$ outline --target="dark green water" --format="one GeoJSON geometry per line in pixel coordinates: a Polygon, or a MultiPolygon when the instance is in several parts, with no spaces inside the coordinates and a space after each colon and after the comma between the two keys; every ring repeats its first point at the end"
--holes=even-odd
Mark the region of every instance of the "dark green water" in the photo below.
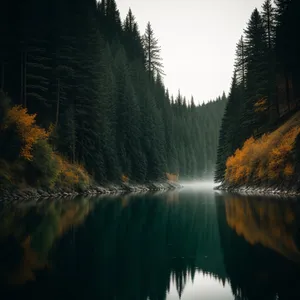
{"type": "Polygon", "coordinates": [[[37,205],[7,206],[0,207],[0,279],[1,299],[94,299],[167,300],[214,299],[228,300],[237,299],[300,299],[300,206],[296,200],[261,197],[245,197],[226,194],[221,195],[208,190],[185,189],[180,192],[151,195],[137,195],[117,197],[106,197],[94,199],[82,198],[65,201],[57,200],[37,205]]]}

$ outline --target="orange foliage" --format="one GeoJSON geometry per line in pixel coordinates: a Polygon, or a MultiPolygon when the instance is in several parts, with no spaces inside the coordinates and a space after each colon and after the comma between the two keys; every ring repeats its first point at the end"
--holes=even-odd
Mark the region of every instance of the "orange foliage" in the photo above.
{"type": "Polygon", "coordinates": [[[166,176],[169,181],[178,182],[179,178],[179,175],[177,174],[166,173],[166,176]]]}
{"type": "Polygon", "coordinates": [[[67,161],[67,160],[56,154],[53,154],[58,163],[60,172],[59,177],[60,175],[61,182],[62,184],[70,186],[75,185],[80,183],[80,182],[86,185],[90,184],[90,178],[83,166],[82,166],[78,164],[72,164],[67,161]]]}
{"type": "Polygon", "coordinates": [[[9,274],[7,279],[10,284],[20,285],[25,283],[28,281],[34,281],[36,277],[35,275],[35,271],[40,270],[42,270],[48,268],[48,267],[47,263],[41,262],[38,257],[38,255],[31,247],[31,238],[32,237],[28,236],[21,245],[22,246],[23,254],[22,259],[19,266],[17,270],[16,270],[11,274],[9,274]]]}
{"type": "Polygon", "coordinates": [[[88,215],[90,211],[93,207],[89,202],[88,200],[84,200],[84,201],[79,203],[75,203],[71,202],[66,206],[64,208],[61,212],[58,219],[58,224],[57,228],[56,237],[62,236],[65,232],[67,232],[72,228],[74,228],[82,224],[82,223],[88,215]]]}
{"type": "Polygon", "coordinates": [[[27,109],[20,106],[14,106],[7,112],[5,128],[6,128],[12,125],[16,126],[18,133],[24,145],[23,146],[20,153],[21,157],[27,160],[32,160],[32,148],[35,143],[39,140],[43,139],[47,139],[49,135],[45,130],[36,125],[36,114],[28,114],[27,109]]]}
{"type": "Polygon", "coordinates": [[[129,177],[123,174],[121,177],[122,182],[127,183],[129,181],[129,177]]]}
{"type": "Polygon", "coordinates": [[[255,139],[251,136],[245,143],[242,149],[238,149],[233,156],[229,157],[226,163],[226,178],[229,182],[234,183],[244,182],[249,180],[248,179],[250,178],[252,166],[253,165],[252,154],[255,143],[255,139]]]}
{"type": "Polygon", "coordinates": [[[228,158],[226,165],[226,173],[225,175],[226,181],[232,184],[244,184],[257,179],[262,180],[275,180],[281,178],[287,179],[294,174],[294,169],[292,163],[292,151],[294,147],[296,138],[300,133],[300,125],[294,120],[297,118],[293,118],[290,123],[281,127],[270,134],[264,134],[261,138],[256,140],[252,137],[247,140],[241,149],[237,149],[234,155],[228,158]]]}
{"type": "MultiPolygon", "coordinates": [[[[32,151],[34,146],[40,141],[44,141],[48,146],[47,153],[47,158],[52,165],[54,169],[52,178],[46,183],[51,187],[57,183],[61,184],[63,186],[73,187],[75,186],[80,188],[90,184],[90,178],[84,167],[78,164],[72,164],[58,154],[54,153],[47,143],[49,136],[55,134],[55,127],[52,123],[47,131],[36,124],[36,114],[29,114],[26,108],[19,106],[15,106],[7,111],[3,128],[5,130],[11,127],[11,128],[16,129],[17,134],[21,142],[20,157],[28,161],[30,161],[34,159],[32,151]]],[[[8,181],[11,181],[11,173],[9,168],[3,167],[0,173],[0,177],[8,181]]],[[[41,150],[45,151],[45,147],[41,150]]],[[[0,168],[2,164],[0,161],[0,168]]]]}
{"type": "MultiPolygon", "coordinates": [[[[17,215],[14,211],[5,212],[5,215],[9,217],[10,222],[5,221],[2,214],[0,228],[5,229],[2,238],[8,236],[13,236],[14,238],[22,248],[22,256],[19,262],[13,269],[9,269],[4,274],[5,277],[10,284],[20,285],[32,281],[36,281],[36,272],[42,270],[51,268],[51,266],[48,262],[48,256],[56,240],[71,229],[80,226],[93,208],[95,206],[86,198],[77,201],[51,202],[49,206],[45,206],[47,212],[47,216],[53,216],[49,218],[50,222],[46,222],[42,228],[44,234],[46,235],[50,233],[51,238],[49,243],[43,247],[42,251],[32,246],[32,237],[35,233],[35,230],[24,238],[20,233],[24,227],[24,223],[28,216],[31,210],[26,208],[18,211],[17,215]],[[41,252],[43,251],[47,252],[45,256],[41,252]]],[[[37,230],[41,230],[40,226],[37,230]]],[[[0,276],[2,275],[0,271],[0,276]]]]}
{"type": "Polygon", "coordinates": [[[287,177],[292,176],[294,173],[294,168],[291,163],[288,163],[285,168],[284,171],[284,175],[287,177]]]}
{"type": "Polygon", "coordinates": [[[265,97],[263,98],[262,98],[256,102],[254,106],[255,108],[255,112],[260,113],[260,112],[264,112],[268,109],[267,106],[268,102],[267,104],[267,98],[265,97]]]}
{"type": "Polygon", "coordinates": [[[294,234],[294,226],[296,219],[295,211],[292,205],[283,205],[279,202],[273,201],[257,199],[249,197],[227,196],[225,200],[226,218],[228,225],[235,230],[237,234],[242,236],[251,244],[260,244],[271,249],[292,260],[300,262],[300,254],[294,234]]]}

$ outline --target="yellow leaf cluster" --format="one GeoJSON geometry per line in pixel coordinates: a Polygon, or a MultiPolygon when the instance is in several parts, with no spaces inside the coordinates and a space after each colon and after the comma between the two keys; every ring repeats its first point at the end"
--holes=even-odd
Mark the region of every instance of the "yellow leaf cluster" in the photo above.
{"type": "Polygon", "coordinates": [[[178,182],[179,178],[179,175],[178,174],[166,173],[166,176],[169,181],[178,182]]]}
{"type": "Polygon", "coordinates": [[[49,133],[45,130],[36,125],[36,114],[28,114],[27,109],[20,106],[13,106],[7,113],[5,125],[5,128],[8,128],[10,126],[15,125],[18,133],[23,144],[20,152],[20,156],[27,160],[32,160],[32,148],[35,143],[39,140],[44,139],[48,139],[49,133]]]}
{"type": "Polygon", "coordinates": [[[294,168],[292,164],[290,163],[288,163],[285,168],[284,171],[284,175],[287,177],[292,176],[294,173],[294,168]]]}
{"type": "Polygon", "coordinates": [[[246,141],[241,149],[237,149],[234,155],[228,158],[226,165],[226,173],[225,175],[226,181],[232,184],[245,184],[257,179],[261,181],[276,180],[280,178],[287,179],[294,174],[294,169],[292,163],[292,151],[294,147],[296,138],[300,133],[300,125],[288,127],[282,127],[270,134],[266,134],[261,138],[256,140],[252,137],[246,141]]]}
{"type": "Polygon", "coordinates": [[[121,178],[122,182],[127,183],[129,181],[129,177],[123,174],[122,174],[121,178]]]}
{"type": "Polygon", "coordinates": [[[250,178],[253,161],[251,160],[253,149],[254,151],[255,139],[251,136],[245,143],[242,149],[237,149],[234,155],[228,158],[227,162],[226,163],[226,180],[227,180],[231,183],[236,183],[247,182],[250,178]]]}
{"type": "Polygon", "coordinates": [[[90,178],[88,174],[85,169],[81,165],[77,164],[72,164],[67,161],[67,160],[56,154],[54,154],[59,166],[60,173],[59,176],[62,184],[64,184],[68,186],[76,185],[77,184],[82,183],[87,186],[90,182],[90,178]]]}
{"type": "Polygon", "coordinates": [[[265,112],[267,109],[267,98],[265,97],[260,99],[254,104],[255,112],[259,113],[261,112],[265,112]]]}

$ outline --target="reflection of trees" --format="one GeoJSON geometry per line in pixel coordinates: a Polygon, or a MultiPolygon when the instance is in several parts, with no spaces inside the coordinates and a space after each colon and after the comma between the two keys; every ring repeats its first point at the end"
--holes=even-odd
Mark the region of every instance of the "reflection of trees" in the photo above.
{"type": "Polygon", "coordinates": [[[297,225],[297,218],[299,221],[299,204],[283,199],[278,200],[265,197],[248,197],[227,195],[225,198],[226,211],[222,206],[218,206],[218,216],[220,229],[221,243],[223,250],[226,269],[233,292],[240,299],[254,300],[297,299],[299,295],[300,270],[299,265],[299,251],[297,248],[297,241],[296,234],[299,229],[299,222],[297,225]]]}
{"type": "Polygon", "coordinates": [[[300,261],[300,253],[295,240],[295,228],[300,230],[300,227],[297,228],[296,219],[296,212],[295,205],[291,202],[274,201],[266,199],[262,199],[250,197],[247,198],[231,197],[225,200],[226,212],[226,217],[228,225],[235,230],[238,234],[243,236],[249,243],[254,244],[259,243],[266,247],[270,248],[292,260],[296,261],[300,261]]]}
{"type": "Polygon", "coordinates": [[[47,280],[39,276],[34,286],[34,297],[40,297],[42,291],[47,290],[47,296],[54,297],[59,293],[61,298],[80,297],[86,299],[92,298],[107,299],[165,299],[172,279],[176,284],[178,293],[182,295],[187,280],[193,279],[197,269],[202,270],[205,274],[209,274],[219,280],[224,282],[226,277],[222,261],[222,255],[219,244],[219,235],[214,202],[213,198],[204,199],[194,194],[174,194],[167,199],[165,195],[124,197],[117,199],[103,199],[97,203],[95,208],[86,220],[83,226],[78,227],[76,231],[69,231],[55,243],[55,248],[51,251],[52,268],[48,275],[47,280]],[[170,201],[172,197],[179,201],[170,201]]]}
{"type": "Polygon", "coordinates": [[[1,212],[0,223],[0,241],[1,239],[0,256],[3,264],[0,267],[0,276],[7,279],[9,283],[21,284],[35,279],[35,272],[49,267],[48,260],[49,253],[55,241],[72,227],[79,226],[90,211],[90,204],[88,199],[79,198],[73,201],[57,201],[46,203],[41,207],[25,207],[22,209],[12,208],[7,208],[1,212]],[[4,261],[7,256],[7,251],[12,248],[19,254],[11,258],[17,262],[13,265],[11,261],[4,261]]]}
{"type": "MultiPolygon", "coordinates": [[[[78,293],[82,292],[85,297],[91,296],[97,290],[101,291],[101,299],[164,299],[169,287],[171,277],[175,281],[179,295],[183,292],[186,281],[194,275],[197,267],[207,272],[220,272],[214,275],[220,279],[225,279],[224,270],[221,263],[222,257],[219,251],[215,208],[213,204],[209,205],[192,195],[181,195],[178,202],[167,201],[164,196],[138,197],[131,198],[130,202],[122,206],[124,200],[107,203],[103,200],[96,208],[92,217],[87,220],[84,227],[80,229],[76,236],[76,252],[78,256],[83,257],[90,256],[90,258],[77,261],[77,281],[87,277],[89,290],[80,288],[78,293]]],[[[65,263],[59,272],[64,272],[64,277],[68,277],[75,271],[71,268],[67,269],[65,263]]],[[[59,261],[65,262],[66,257],[59,251],[60,256],[59,261]]]]}
{"type": "Polygon", "coordinates": [[[99,201],[83,199],[67,202],[54,202],[42,207],[11,211],[7,210],[0,219],[0,274],[10,274],[14,281],[20,283],[35,278],[35,282],[20,287],[18,296],[22,296],[30,292],[33,299],[58,297],[64,299],[76,298],[87,299],[134,299],[164,300],[170,288],[170,282],[174,282],[180,296],[184,293],[185,286],[188,280],[193,280],[197,269],[223,282],[229,281],[236,300],[274,300],[277,294],[280,299],[298,299],[300,277],[299,264],[295,263],[298,259],[297,237],[299,226],[299,205],[294,202],[272,200],[264,198],[230,197],[215,200],[213,196],[181,192],[164,195],[144,196],[104,197],[99,201]],[[13,255],[5,255],[5,249],[14,250],[13,255]],[[40,272],[49,265],[51,269],[40,272]],[[4,265],[5,257],[9,260],[4,265]]]}

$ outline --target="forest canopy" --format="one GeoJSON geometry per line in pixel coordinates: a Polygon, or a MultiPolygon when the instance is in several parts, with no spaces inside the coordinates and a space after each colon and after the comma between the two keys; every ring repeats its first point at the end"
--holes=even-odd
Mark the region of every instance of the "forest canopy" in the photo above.
{"type": "Polygon", "coordinates": [[[296,121],[299,117],[298,111],[300,107],[300,79],[299,75],[300,59],[300,43],[298,31],[300,27],[300,1],[294,0],[265,0],[261,10],[255,9],[252,13],[242,36],[236,45],[236,58],[231,87],[220,131],[217,163],[215,175],[215,182],[229,182],[233,184],[251,184],[262,183],[267,184],[285,181],[291,182],[300,171],[299,164],[300,142],[299,125],[296,121]]]}
{"type": "Polygon", "coordinates": [[[51,151],[44,152],[45,157],[52,152],[69,162],[84,167],[97,182],[116,181],[126,178],[140,182],[151,180],[165,179],[167,174],[182,178],[193,178],[212,174],[215,164],[220,124],[226,102],[225,94],[204,105],[195,104],[209,99],[199,99],[187,98],[179,93],[174,96],[170,95],[163,82],[164,71],[159,42],[149,21],[143,35],[130,9],[125,20],[121,20],[115,0],[65,0],[34,0],[30,2],[4,0],[1,2],[0,23],[1,44],[0,51],[0,71],[1,107],[5,107],[6,115],[0,115],[0,122],[5,125],[8,120],[22,116],[15,124],[20,132],[22,126],[20,122],[32,122],[31,131],[24,132],[12,141],[8,132],[0,130],[0,159],[3,163],[25,165],[34,158],[34,150],[38,136],[48,144],[51,151]],[[11,148],[16,149],[16,155],[10,157],[11,148]],[[50,127],[51,135],[47,136],[50,127]]]}

